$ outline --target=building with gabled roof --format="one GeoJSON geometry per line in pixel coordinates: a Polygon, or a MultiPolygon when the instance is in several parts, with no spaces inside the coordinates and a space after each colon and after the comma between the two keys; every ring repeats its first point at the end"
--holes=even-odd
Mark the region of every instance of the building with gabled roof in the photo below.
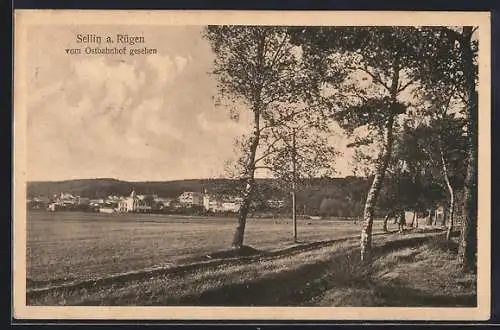
{"type": "Polygon", "coordinates": [[[194,206],[203,206],[203,194],[198,192],[183,192],[179,197],[179,202],[181,205],[189,207],[194,206]]]}
{"type": "Polygon", "coordinates": [[[125,197],[118,201],[118,209],[117,207],[118,212],[125,213],[132,212],[147,211],[151,210],[151,205],[147,205],[146,198],[145,200],[145,195],[137,195],[134,188],[129,196],[125,197]]]}

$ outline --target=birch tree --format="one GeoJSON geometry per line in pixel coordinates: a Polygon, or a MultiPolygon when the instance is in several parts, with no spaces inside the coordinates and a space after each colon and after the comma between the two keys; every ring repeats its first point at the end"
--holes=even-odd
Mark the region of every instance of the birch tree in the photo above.
{"type": "Polygon", "coordinates": [[[394,132],[398,117],[406,112],[408,105],[403,93],[418,80],[414,75],[414,69],[418,64],[418,49],[419,37],[415,28],[391,27],[321,27],[315,28],[295,29],[295,43],[303,45],[305,57],[312,63],[310,72],[317,77],[317,95],[330,110],[332,115],[348,134],[353,134],[358,129],[362,127],[368,132],[365,143],[375,143],[380,147],[375,159],[375,167],[373,180],[367,196],[364,209],[360,243],[362,260],[369,260],[371,247],[374,212],[388,164],[391,158],[394,139],[394,132]],[[348,73],[352,83],[345,82],[340,85],[329,85],[328,77],[342,71],[348,73]]]}
{"type": "MultiPolygon", "coordinates": [[[[448,197],[448,209],[446,218],[443,218],[443,225],[447,225],[447,232],[446,236],[449,240],[455,224],[456,192],[457,187],[462,187],[464,182],[462,177],[465,172],[465,168],[463,165],[466,161],[467,139],[465,132],[466,122],[461,114],[457,112],[454,113],[450,111],[450,98],[443,103],[434,101],[430,113],[429,123],[417,126],[412,133],[415,138],[418,148],[425,156],[424,161],[428,164],[424,166],[431,171],[434,179],[432,181],[439,184],[447,191],[448,197]]],[[[456,105],[459,110],[463,106],[461,103],[456,105]]]]}
{"type": "Polygon", "coordinates": [[[465,147],[462,130],[464,123],[462,118],[449,114],[442,110],[433,108],[427,121],[421,121],[415,125],[405,124],[403,132],[397,142],[392,168],[398,169],[404,167],[404,171],[411,177],[412,185],[407,191],[398,192],[397,195],[408,195],[407,207],[421,208],[435,207],[437,203],[444,201],[443,194],[448,191],[449,206],[448,211],[448,236],[453,229],[453,220],[455,189],[461,184],[460,173],[463,168],[459,165],[464,161],[463,151],[465,147]]]}
{"type": "Polygon", "coordinates": [[[422,37],[434,41],[422,45],[422,64],[419,69],[419,76],[424,86],[431,89],[435,89],[439,86],[456,88],[456,92],[465,105],[464,117],[466,121],[467,151],[467,159],[466,174],[462,208],[463,220],[458,256],[458,260],[464,270],[475,268],[477,245],[477,138],[478,134],[477,129],[478,102],[477,87],[478,68],[477,57],[479,44],[475,34],[477,28],[470,26],[455,27],[421,28],[422,37]]]}
{"type": "Polygon", "coordinates": [[[252,126],[251,133],[239,139],[237,146],[241,153],[236,162],[236,172],[242,184],[241,192],[242,202],[238,216],[238,224],[233,237],[232,247],[236,249],[243,247],[246,220],[251,206],[255,185],[255,174],[265,159],[278,150],[276,146],[282,144],[287,135],[277,134],[277,128],[301,116],[308,119],[312,112],[310,108],[299,106],[306,90],[307,77],[302,74],[300,48],[289,43],[289,35],[285,27],[249,26],[208,26],[205,30],[204,36],[208,40],[215,55],[213,74],[217,81],[219,94],[222,103],[230,107],[233,116],[237,117],[239,113],[233,110],[239,108],[250,113],[252,126]]]}

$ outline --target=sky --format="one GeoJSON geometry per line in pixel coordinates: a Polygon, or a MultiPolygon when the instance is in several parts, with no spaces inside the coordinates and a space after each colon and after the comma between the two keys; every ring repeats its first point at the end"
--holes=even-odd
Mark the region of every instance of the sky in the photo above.
{"type": "MultiPolygon", "coordinates": [[[[234,157],[233,140],[250,129],[244,112],[237,123],[230,119],[228,109],[214,106],[214,97],[217,91],[213,77],[209,75],[213,61],[213,55],[206,40],[202,38],[200,26],[134,26],[132,32],[130,26],[102,25],[84,26],[51,25],[47,26],[32,26],[28,31],[29,45],[27,67],[27,164],[28,180],[35,181],[93,178],[113,178],[132,181],[157,181],[196,178],[225,177],[224,163],[234,157]],[[118,33],[143,36],[146,43],[133,46],[157,49],[156,55],[67,55],[65,49],[83,47],[76,39],[77,34],[114,35],[118,33]]],[[[345,147],[345,137],[338,133],[331,141],[344,155],[335,162],[339,176],[351,175],[349,163],[351,153],[345,147]]]]}

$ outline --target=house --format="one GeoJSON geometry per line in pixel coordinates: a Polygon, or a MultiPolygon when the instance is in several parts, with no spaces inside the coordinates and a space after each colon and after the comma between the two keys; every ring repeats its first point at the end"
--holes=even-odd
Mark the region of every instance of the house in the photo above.
{"type": "Polygon", "coordinates": [[[139,202],[139,200],[136,195],[135,190],[132,190],[131,194],[127,197],[122,198],[118,203],[118,211],[122,213],[135,212],[137,209],[139,202]]]}
{"type": "Polygon", "coordinates": [[[205,210],[214,212],[218,212],[222,210],[222,201],[219,199],[212,195],[204,194],[203,197],[203,206],[205,210]]]}
{"type": "Polygon", "coordinates": [[[118,201],[117,208],[118,212],[124,213],[133,212],[147,212],[151,210],[152,206],[147,203],[145,195],[137,195],[134,189],[128,197],[123,198],[118,201]]]}
{"type": "Polygon", "coordinates": [[[148,199],[146,195],[137,195],[138,202],[137,205],[135,212],[142,212],[147,213],[152,211],[153,197],[152,197],[148,199]]]}
{"type": "Polygon", "coordinates": [[[56,202],[64,208],[70,208],[75,206],[76,204],[77,206],[77,201],[75,200],[63,200],[56,202]]]}
{"type": "Polygon", "coordinates": [[[203,197],[203,206],[205,210],[213,212],[231,212],[235,213],[238,212],[241,206],[242,199],[238,197],[230,196],[222,196],[218,197],[214,195],[204,194],[203,197]]]}
{"type": "Polygon", "coordinates": [[[115,213],[116,211],[116,209],[108,207],[101,207],[100,209],[99,207],[99,212],[102,213],[109,213],[107,214],[115,213]]]}
{"type": "Polygon", "coordinates": [[[59,198],[61,200],[75,200],[76,198],[75,196],[70,193],[60,193],[59,198]]]}
{"type": "Polygon", "coordinates": [[[175,198],[169,198],[155,197],[153,201],[154,201],[155,204],[160,206],[161,208],[168,207],[169,207],[174,199],[175,198]]]}
{"type": "Polygon", "coordinates": [[[78,204],[83,205],[89,205],[90,203],[90,198],[80,197],[78,199],[78,204]]]}
{"type": "Polygon", "coordinates": [[[107,198],[107,201],[113,202],[117,202],[121,199],[119,198],[121,197],[113,195],[109,195],[107,198]]]}
{"type": "Polygon", "coordinates": [[[266,203],[268,206],[268,207],[277,209],[285,206],[285,201],[283,200],[267,200],[266,203]]]}
{"type": "Polygon", "coordinates": [[[236,201],[224,201],[222,204],[222,208],[223,212],[231,212],[235,213],[239,212],[241,205],[241,203],[236,201]]]}
{"type": "Polygon", "coordinates": [[[75,196],[69,193],[60,193],[60,194],[56,199],[55,197],[55,201],[61,205],[67,206],[71,206],[77,204],[79,200],[79,196],[75,196]]]}
{"type": "Polygon", "coordinates": [[[440,205],[436,208],[435,213],[435,221],[438,221],[439,223],[443,223],[445,219],[446,215],[446,210],[444,206],[440,205]]]}
{"type": "Polygon", "coordinates": [[[29,208],[36,209],[41,209],[45,208],[49,205],[50,201],[51,200],[47,197],[41,196],[40,197],[36,197],[27,200],[27,205],[29,208]]]}
{"type": "Polygon", "coordinates": [[[185,192],[180,195],[178,199],[179,199],[180,204],[186,207],[199,206],[203,206],[203,195],[202,193],[194,192],[185,192]]]}
{"type": "Polygon", "coordinates": [[[173,199],[169,204],[169,206],[170,208],[179,209],[183,207],[183,204],[180,203],[178,199],[173,199]]]}

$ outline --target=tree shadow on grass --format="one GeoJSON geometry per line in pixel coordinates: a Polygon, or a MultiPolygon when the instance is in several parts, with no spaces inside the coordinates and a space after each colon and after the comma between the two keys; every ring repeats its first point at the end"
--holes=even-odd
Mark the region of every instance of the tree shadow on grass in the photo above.
{"type": "MultiPolygon", "coordinates": [[[[166,301],[159,302],[159,304],[176,305],[219,306],[298,306],[302,301],[307,300],[329,288],[330,282],[325,280],[324,274],[328,272],[332,263],[339,262],[339,268],[350,267],[350,263],[339,260],[349,258],[352,252],[349,252],[345,255],[340,255],[330,260],[302,266],[291,271],[285,271],[250,282],[233,284],[211,290],[205,291],[199,294],[171,299],[166,298],[166,301]]],[[[352,275],[344,280],[347,281],[353,281],[352,275]]],[[[340,274],[346,274],[345,270],[337,272],[340,274]]]]}
{"type": "Polygon", "coordinates": [[[218,259],[239,257],[243,257],[259,255],[263,253],[263,251],[254,248],[250,246],[242,246],[241,248],[237,249],[233,249],[215,252],[208,255],[207,256],[212,259],[218,259]]]}
{"type": "Polygon", "coordinates": [[[436,237],[428,241],[427,245],[432,249],[444,252],[449,252],[455,255],[458,254],[459,245],[457,241],[453,240],[447,240],[443,238],[445,237],[436,237]]]}
{"type": "MultiPolygon", "coordinates": [[[[192,263],[215,259],[220,260],[239,258],[239,261],[254,261],[258,258],[263,257],[274,257],[285,256],[312,250],[332,245],[332,244],[350,241],[358,239],[358,236],[347,236],[349,237],[338,238],[330,240],[316,241],[309,241],[299,240],[291,246],[272,251],[259,249],[249,246],[244,246],[239,249],[231,249],[214,252],[210,254],[199,256],[195,256],[183,259],[182,262],[187,263],[187,262],[192,263]]],[[[389,232],[374,233],[373,236],[381,236],[395,233],[398,231],[393,231],[389,232]]]]}
{"type": "Polygon", "coordinates": [[[388,283],[378,283],[373,286],[374,294],[385,303],[375,306],[384,307],[394,307],[398,306],[415,307],[473,307],[477,306],[477,295],[473,294],[453,295],[447,295],[436,293],[431,293],[409,287],[403,284],[397,284],[390,282],[388,283]]]}
{"type": "Polygon", "coordinates": [[[431,241],[438,236],[429,236],[415,237],[405,238],[403,235],[402,239],[399,239],[385,242],[384,244],[377,246],[372,247],[372,254],[374,258],[380,257],[391,252],[399,250],[404,248],[408,248],[418,246],[431,241]]]}
{"type": "MultiPolygon", "coordinates": [[[[301,306],[308,305],[318,297],[322,296],[325,292],[346,289],[368,291],[375,295],[377,299],[369,300],[364,302],[359,299],[347,299],[347,304],[353,306],[437,306],[474,306],[476,302],[476,295],[453,296],[430,293],[411,288],[394,280],[380,281],[374,279],[372,266],[361,263],[358,248],[349,248],[335,253],[327,260],[311,264],[304,265],[289,271],[284,271],[249,282],[232,284],[188,296],[165,298],[154,304],[163,305],[204,306],[301,306]]],[[[374,247],[373,251],[375,255],[381,256],[396,250],[421,245],[433,239],[432,237],[416,237],[387,242],[383,245],[374,247]]],[[[410,255],[408,261],[415,256],[410,255]]]]}

